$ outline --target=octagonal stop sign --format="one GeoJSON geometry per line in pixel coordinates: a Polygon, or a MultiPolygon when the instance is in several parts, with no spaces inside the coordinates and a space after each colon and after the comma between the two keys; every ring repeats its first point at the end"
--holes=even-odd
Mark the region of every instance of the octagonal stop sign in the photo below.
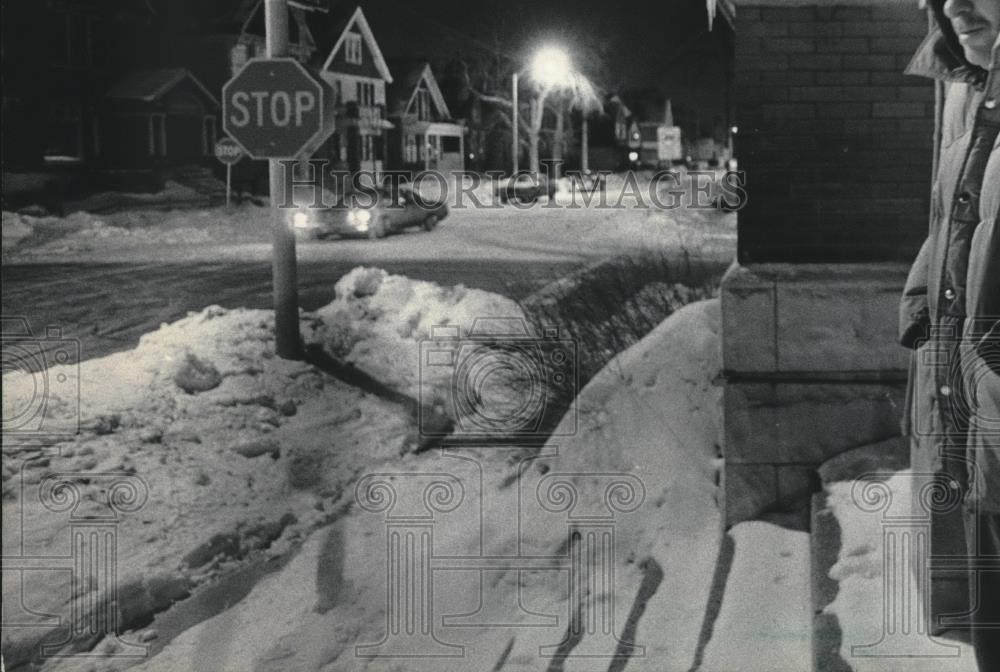
{"type": "Polygon", "coordinates": [[[249,61],[242,70],[223,86],[223,130],[239,144],[252,159],[293,159],[307,156],[320,146],[334,130],[332,94],[327,83],[313,76],[296,60],[289,58],[257,58],[249,61]]]}

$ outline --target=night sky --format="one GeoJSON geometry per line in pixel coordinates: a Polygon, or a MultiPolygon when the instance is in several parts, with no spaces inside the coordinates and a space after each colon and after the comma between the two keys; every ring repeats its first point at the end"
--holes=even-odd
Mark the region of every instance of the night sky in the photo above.
{"type": "Polygon", "coordinates": [[[547,42],[559,42],[572,54],[575,64],[606,90],[650,89],[672,99],[674,105],[693,109],[707,123],[724,112],[725,97],[724,49],[731,35],[723,17],[717,17],[714,30],[709,31],[704,0],[508,0],[490,3],[473,3],[468,0],[423,0],[420,4],[384,0],[362,3],[386,57],[438,61],[449,58],[459,51],[500,48],[508,57],[526,62],[536,47],[547,42]]]}

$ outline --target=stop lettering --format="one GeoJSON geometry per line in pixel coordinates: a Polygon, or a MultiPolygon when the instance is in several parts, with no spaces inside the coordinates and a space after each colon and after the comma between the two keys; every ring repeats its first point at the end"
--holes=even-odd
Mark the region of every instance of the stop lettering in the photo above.
{"type": "Polygon", "coordinates": [[[312,91],[302,90],[292,92],[256,90],[254,91],[234,91],[230,100],[231,112],[228,119],[231,124],[239,128],[251,125],[259,127],[273,126],[281,128],[291,126],[302,127],[304,116],[316,108],[316,96],[312,91]]]}
{"type": "Polygon", "coordinates": [[[335,128],[335,107],[326,103],[332,91],[328,83],[309,71],[299,62],[291,58],[251,59],[222,89],[222,126],[226,134],[242,147],[248,157],[256,159],[291,159],[309,155],[325,141],[335,128]]]}

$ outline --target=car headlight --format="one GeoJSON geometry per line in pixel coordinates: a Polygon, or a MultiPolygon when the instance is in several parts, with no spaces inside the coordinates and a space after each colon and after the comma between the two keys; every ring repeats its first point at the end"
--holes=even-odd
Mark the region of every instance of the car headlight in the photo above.
{"type": "Polygon", "coordinates": [[[293,226],[297,228],[306,228],[310,226],[310,218],[308,214],[302,211],[294,213],[292,220],[293,220],[293,226]]]}
{"type": "Polygon", "coordinates": [[[364,209],[356,209],[350,211],[348,214],[348,221],[353,225],[360,230],[366,230],[371,219],[371,211],[364,209]]]}

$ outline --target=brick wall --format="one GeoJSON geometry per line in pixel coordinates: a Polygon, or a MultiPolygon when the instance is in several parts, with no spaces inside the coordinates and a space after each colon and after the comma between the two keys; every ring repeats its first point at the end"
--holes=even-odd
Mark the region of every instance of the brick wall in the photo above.
{"type": "Polygon", "coordinates": [[[931,169],[934,104],[930,80],[901,74],[927,31],[927,17],[913,2],[877,0],[830,5],[789,0],[738,1],[735,24],[735,57],[736,155],[747,174],[748,203],[739,216],[739,253],[741,262],[796,262],[911,261],[926,232],[931,169]]]}

